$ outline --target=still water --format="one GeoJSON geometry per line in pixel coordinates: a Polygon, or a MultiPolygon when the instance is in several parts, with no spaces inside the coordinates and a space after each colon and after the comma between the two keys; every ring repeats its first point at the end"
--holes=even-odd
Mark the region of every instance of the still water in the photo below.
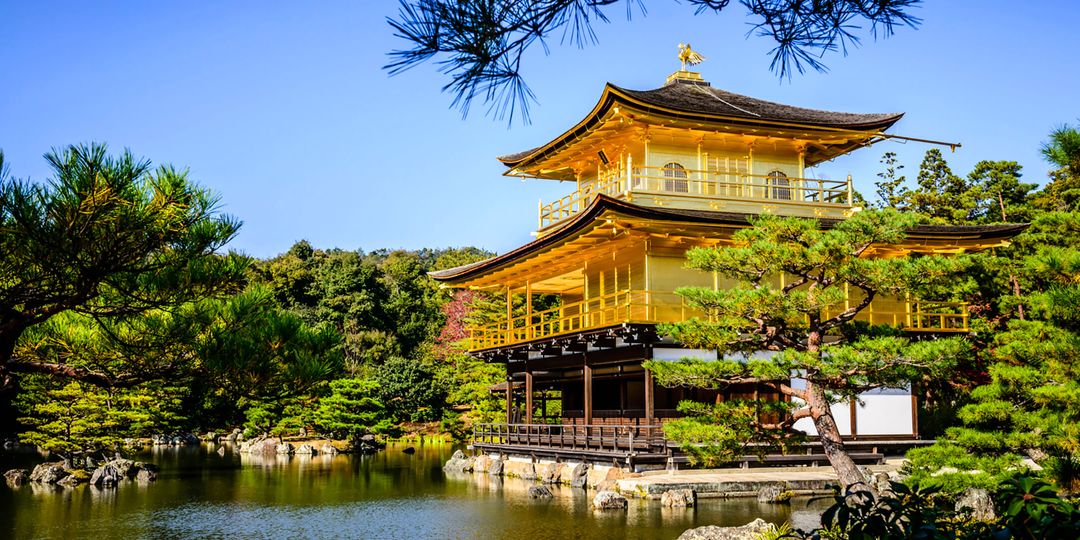
{"type": "MultiPolygon", "coordinates": [[[[702,500],[695,509],[661,508],[658,502],[631,499],[628,511],[594,512],[589,505],[591,492],[565,487],[555,487],[553,500],[533,500],[527,495],[528,482],[512,479],[494,479],[483,476],[447,477],[440,468],[456,447],[443,444],[416,445],[415,455],[402,452],[406,445],[396,444],[373,456],[305,456],[257,458],[230,452],[220,457],[212,446],[158,449],[135,457],[161,466],[157,482],[145,486],[127,482],[117,488],[104,490],[85,486],[69,489],[29,485],[14,490],[0,484],[0,538],[82,538],[109,539],[230,538],[511,539],[613,538],[674,539],[687,528],[704,525],[741,525],[759,516],[773,522],[814,520],[823,503],[808,506],[805,498],[790,505],[759,504],[755,499],[702,500]]],[[[37,456],[0,454],[0,469],[31,468],[37,456]]]]}

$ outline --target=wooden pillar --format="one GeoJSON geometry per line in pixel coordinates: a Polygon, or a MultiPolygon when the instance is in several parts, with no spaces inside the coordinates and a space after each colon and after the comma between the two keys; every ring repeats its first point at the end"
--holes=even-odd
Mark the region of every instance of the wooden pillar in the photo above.
{"type": "Polygon", "coordinates": [[[533,424],[533,376],[530,370],[526,369],[525,374],[525,424],[533,424]]]}
{"type": "Polygon", "coordinates": [[[584,424],[592,424],[593,407],[592,398],[592,368],[585,362],[583,369],[584,391],[584,424]]]}
{"type": "Polygon", "coordinates": [[[654,383],[652,371],[647,369],[645,371],[644,389],[645,415],[647,423],[651,425],[654,419],[655,414],[654,403],[654,383]]]}
{"type": "Polygon", "coordinates": [[[533,316],[532,294],[531,279],[526,281],[525,291],[526,299],[526,328],[527,326],[526,334],[528,339],[535,337],[533,331],[533,316]]]}
{"type": "Polygon", "coordinates": [[[507,376],[506,383],[505,401],[506,411],[506,422],[509,426],[512,422],[513,400],[512,379],[507,376]]]}

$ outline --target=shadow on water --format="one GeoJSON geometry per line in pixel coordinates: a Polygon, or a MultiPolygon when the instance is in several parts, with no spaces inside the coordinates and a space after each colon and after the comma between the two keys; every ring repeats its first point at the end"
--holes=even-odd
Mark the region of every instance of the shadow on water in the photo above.
{"type": "MultiPolygon", "coordinates": [[[[596,512],[590,506],[592,492],[566,487],[554,487],[555,499],[538,501],[528,497],[526,481],[469,475],[448,478],[440,468],[456,447],[443,444],[425,444],[412,455],[401,452],[406,445],[392,445],[374,456],[250,456],[228,451],[221,457],[214,446],[151,449],[135,457],[161,466],[158,482],[145,486],[132,483],[105,490],[84,486],[69,490],[31,485],[16,489],[0,488],[0,538],[99,538],[106,539],[227,537],[238,538],[485,538],[498,539],[615,538],[674,539],[687,528],[709,524],[738,526],[758,517],[775,522],[794,520],[800,526],[815,520],[824,503],[808,507],[804,498],[789,505],[763,505],[752,499],[704,500],[694,509],[661,508],[658,503],[631,499],[628,511],[596,512]]],[[[31,467],[37,456],[0,454],[0,468],[31,467]]]]}

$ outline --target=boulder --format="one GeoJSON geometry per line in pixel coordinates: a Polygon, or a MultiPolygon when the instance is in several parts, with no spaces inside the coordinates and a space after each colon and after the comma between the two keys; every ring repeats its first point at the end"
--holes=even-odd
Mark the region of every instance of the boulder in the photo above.
{"type": "Polygon", "coordinates": [[[535,464],[530,461],[525,461],[518,459],[507,459],[504,464],[503,475],[509,477],[515,477],[530,481],[537,479],[535,464]]]}
{"type": "Polygon", "coordinates": [[[879,495],[888,495],[892,494],[891,479],[888,473],[878,473],[873,475],[869,482],[871,488],[879,495]]]}
{"type": "Polygon", "coordinates": [[[536,486],[530,486],[528,492],[530,497],[534,499],[544,499],[553,498],[554,495],[548,486],[544,485],[540,485],[536,486]]]}
{"type": "Polygon", "coordinates": [[[277,445],[276,450],[277,455],[289,455],[294,453],[295,449],[291,443],[282,443],[277,445]]]}
{"type": "Polygon", "coordinates": [[[92,485],[99,487],[110,487],[115,486],[124,478],[117,469],[111,463],[107,463],[94,470],[89,482],[92,485]]]}
{"type": "Polygon", "coordinates": [[[561,480],[564,465],[560,463],[551,463],[544,466],[541,476],[542,482],[546,484],[558,484],[561,480]]]}
{"type": "Polygon", "coordinates": [[[677,540],[751,540],[776,531],[776,527],[760,518],[758,518],[746,525],[733,527],[707,526],[690,529],[679,536],[677,540]]]}
{"type": "Polygon", "coordinates": [[[955,508],[958,514],[962,514],[976,521],[993,521],[996,517],[992,499],[989,494],[985,489],[977,488],[967,488],[957,500],[955,508]]]}
{"type": "Polygon", "coordinates": [[[471,472],[474,466],[473,462],[473,458],[468,457],[460,450],[456,450],[443,468],[445,472],[452,473],[458,473],[471,472]]]}
{"type": "Polygon", "coordinates": [[[500,458],[495,458],[497,459],[492,459],[488,467],[488,474],[491,476],[502,476],[504,469],[504,460],[500,458]]]}
{"type": "Polygon", "coordinates": [[[784,484],[776,483],[768,484],[760,488],[757,495],[758,502],[765,503],[784,503],[788,502],[793,494],[788,490],[784,484]]]}
{"type": "Polygon", "coordinates": [[[45,484],[54,484],[71,474],[63,468],[63,464],[59,462],[56,463],[43,463],[36,466],[30,474],[29,480],[36,483],[45,484]]]}
{"type": "Polygon", "coordinates": [[[142,483],[147,483],[151,482],[156,481],[157,476],[157,472],[148,468],[140,468],[136,474],[135,481],[142,483]]]}
{"type": "Polygon", "coordinates": [[[305,443],[301,445],[296,449],[294,453],[298,455],[314,455],[318,453],[313,446],[305,443]]]}
{"type": "Polygon", "coordinates": [[[117,457],[103,464],[114,467],[118,474],[120,479],[130,478],[134,477],[140,464],[138,464],[132,460],[117,457]]]}
{"type": "Polygon", "coordinates": [[[375,435],[371,434],[366,434],[361,437],[357,446],[357,449],[362,453],[374,453],[378,450],[385,447],[385,444],[379,442],[375,435]]]}
{"type": "Polygon", "coordinates": [[[207,442],[218,443],[221,437],[216,433],[211,431],[206,433],[202,438],[207,442]]]}
{"type": "Polygon", "coordinates": [[[696,500],[696,495],[694,491],[690,489],[674,489],[663,492],[661,496],[661,505],[667,507],[694,507],[696,500]]]}
{"type": "Polygon", "coordinates": [[[329,442],[327,442],[320,447],[319,452],[321,454],[332,456],[337,455],[339,452],[337,448],[329,442]]]}
{"type": "Polygon", "coordinates": [[[268,455],[277,453],[277,448],[280,442],[275,438],[270,438],[258,437],[241,443],[239,447],[239,452],[243,453],[260,454],[268,455]]]}
{"type": "Polygon", "coordinates": [[[402,450],[403,453],[411,455],[411,454],[415,454],[416,450],[414,446],[408,446],[402,450]]]}
{"type": "Polygon", "coordinates": [[[241,437],[241,430],[238,428],[234,428],[230,434],[225,437],[226,442],[234,443],[238,441],[241,437]]]}
{"type": "Polygon", "coordinates": [[[5,480],[8,486],[13,488],[24,485],[30,481],[29,471],[25,469],[12,469],[4,473],[5,480]]]}
{"type": "Polygon", "coordinates": [[[579,463],[574,465],[570,472],[570,487],[585,488],[587,483],[587,474],[589,467],[587,463],[579,463]]]}
{"type": "Polygon", "coordinates": [[[224,446],[219,446],[216,452],[218,455],[224,457],[225,453],[226,453],[225,448],[224,446]]]}
{"type": "Polygon", "coordinates": [[[481,454],[474,458],[473,463],[473,472],[478,473],[487,473],[491,465],[492,459],[489,455],[481,454]]]}
{"type": "Polygon", "coordinates": [[[76,475],[71,474],[66,476],[55,483],[58,485],[70,488],[78,485],[82,480],[76,475]]]}
{"type": "Polygon", "coordinates": [[[614,491],[604,490],[597,493],[593,499],[592,503],[594,508],[600,510],[625,509],[629,506],[626,498],[614,491]]]}
{"type": "Polygon", "coordinates": [[[604,480],[595,486],[596,491],[617,491],[617,485],[615,480],[604,480]]]}

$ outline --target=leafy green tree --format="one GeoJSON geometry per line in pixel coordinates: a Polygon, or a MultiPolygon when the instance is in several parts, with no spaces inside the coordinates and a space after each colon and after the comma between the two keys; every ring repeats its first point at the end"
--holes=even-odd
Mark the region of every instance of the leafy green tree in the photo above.
{"type": "Polygon", "coordinates": [[[321,431],[336,437],[346,438],[354,444],[359,442],[360,437],[367,434],[380,434],[389,432],[393,426],[386,408],[379,399],[379,384],[373,380],[348,378],[330,381],[330,395],[321,399],[315,417],[315,423],[321,431]]]}
{"type": "Polygon", "coordinates": [[[436,371],[428,359],[418,360],[392,356],[384,365],[378,367],[375,373],[375,379],[378,383],[380,400],[385,404],[391,415],[398,422],[407,421],[420,422],[440,420],[445,402],[446,392],[436,377],[436,371]]]}
{"type": "Polygon", "coordinates": [[[896,153],[888,152],[883,155],[881,162],[885,169],[876,175],[881,179],[875,183],[877,200],[876,207],[880,209],[891,208],[897,210],[903,210],[907,208],[910,191],[906,186],[906,177],[899,172],[905,167],[898,162],[896,153]]]}
{"type": "Polygon", "coordinates": [[[1006,331],[995,335],[989,352],[993,361],[989,369],[991,381],[972,390],[970,403],[961,408],[959,415],[960,425],[950,428],[935,446],[910,451],[908,456],[914,465],[913,480],[918,483],[937,485],[949,491],[958,491],[970,485],[992,488],[1015,474],[1023,459],[1032,459],[1043,466],[1071,468],[1080,455],[1080,335],[1041,321],[1013,320],[1006,331]],[[960,472],[940,472],[941,467],[952,467],[960,472]]]}
{"type": "MultiPolygon", "coordinates": [[[[225,391],[239,398],[238,404],[246,411],[249,427],[262,428],[264,432],[279,434],[289,427],[279,425],[287,416],[287,407],[298,398],[317,392],[319,387],[342,372],[343,366],[339,335],[329,326],[310,327],[297,316],[277,308],[266,289],[253,288],[221,304],[211,327],[201,346],[201,355],[208,372],[225,391]]],[[[294,410],[288,416],[297,415],[294,410]]]]}
{"type": "Polygon", "coordinates": [[[218,251],[237,233],[239,222],[218,212],[216,197],[190,180],[186,172],[167,165],[152,170],[148,161],[137,159],[129,152],[110,157],[104,145],[70,146],[44,155],[54,174],[47,182],[37,183],[13,178],[7,172],[0,154],[0,297],[0,389],[12,386],[15,373],[44,373],[107,385],[136,376],[121,370],[111,374],[74,369],[62,360],[23,359],[12,354],[25,331],[59,314],[74,311],[98,318],[132,316],[204,298],[236,292],[246,263],[243,258],[217,256],[218,251]]]}
{"type": "Polygon", "coordinates": [[[1043,145],[1041,149],[1043,156],[1056,168],[1050,172],[1051,181],[1035,200],[1035,204],[1046,211],[1080,211],[1080,129],[1066,124],[1055,129],[1050,136],[1050,140],[1043,145]]]}
{"type": "Polygon", "coordinates": [[[830,408],[832,404],[876,387],[902,387],[924,375],[945,377],[969,348],[962,339],[913,342],[890,329],[861,329],[851,321],[877,297],[930,291],[957,271],[957,262],[938,257],[902,258],[863,258],[873,246],[901,243],[912,218],[892,212],[866,211],[823,231],[815,220],[762,216],[751,221],[753,226],[736,232],[731,247],[698,248],[688,251],[688,266],[737,281],[738,286],[725,289],[681,288],[677,291],[688,303],[703,310],[708,317],[662,327],[662,331],[689,347],[716,349],[724,359],[713,361],[688,359],[678,362],[647,361],[660,384],[718,388],[738,383],[764,384],[796,403],[787,415],[759,415],[739,402],[681,406],[693,416],[665,427],[666,433],[688,448],[702,439],[678,440],[677,436],[700,434],[711,427],[715,440],[736,443],[745,437],[747,424],[764,440],[782,438],[799,419],[810,418],[841,484],[850,486],[865,480],[846,451],[830,408]],[[790,381],[795,374],[806,382],[799,389],[790,381]],[[846,288],[852,291],[851,303],[846,305],[846,288]],[[782,274],[788,278],[782,283],[776,278],[782,274]]]}
{"type": "Polygon", "coordinates": [[[69,460],[80,455],[119,449],[124,438],[147,436],[155,432],[167,431],[182,423],[183,417],[178,413],[183,389],[161,385],[146,384],[124,389],[103,389],[87,383],[42,375],[35,375],[22,381],[24,392],[18,397],[17,405],[24,416],[18,420],[28,428],[20,434],[20,440],[69,460]]]}
{"type": "MultiPolygon", "coordinates": [[[[435,57],[450,80],[444,88],[454,94],[453,105],[467,114],[474,97],[481,97],[491,112],[512,115],[519,110],[528,119],[528,104],[532,96],[519,70],[530,47],[560,33],[572,44],[583,46],[597,41],[592,26],[597,21],[608,22],[606,8],[620,0],[596,0],[539,2],[508,0],[489,2],[468,2],[456,0],[402,0],[398,16],[388,21],[397,36],[412,48],[390,52],[393,61],[385,67],[394,75],[435,57]]],[[[799,0],[739,0],[752,22],[754,34],[775,40],[771,68],[782,77],[807,69],[826,70],[819,57],[834,50],[846,51],[848,46],[860,43],[856,31],[863,22],[872,26],[874,37],[891,35],[896,26],[916,27],[920,20],[910,12],[920,0],[843,0],[810,3],[799,0]]],[[[729,9],[730,0],[689,0],[698,13],[719,13],[729,9]]],[[[645,14],[644,4],[630,0],[624,2],[628,19],[637,4],[641,15],[645,14]]]]}
{"type": "Polygon", "coordinates": [[[1031,218],[1029,194],[1036,188],[1037,184],[1020,182],[1022,168],[1018,163],[1009,161],[985,161],[978,162],[968,176],[968,183],[975,195],[975,207],[971,216],[973,221],[984,222],[1021,222],[1031,218]]]}
{"type": "Polygon", "coordinates": [[[953,173],[939,149],[933,148],[927,151],[921,164],[917,178],[917,187],[910,195],[910,208],[933,222],[951,224],[960,224],[968,222],[975,210],[974,194],[965,179],[953,173]]]}

